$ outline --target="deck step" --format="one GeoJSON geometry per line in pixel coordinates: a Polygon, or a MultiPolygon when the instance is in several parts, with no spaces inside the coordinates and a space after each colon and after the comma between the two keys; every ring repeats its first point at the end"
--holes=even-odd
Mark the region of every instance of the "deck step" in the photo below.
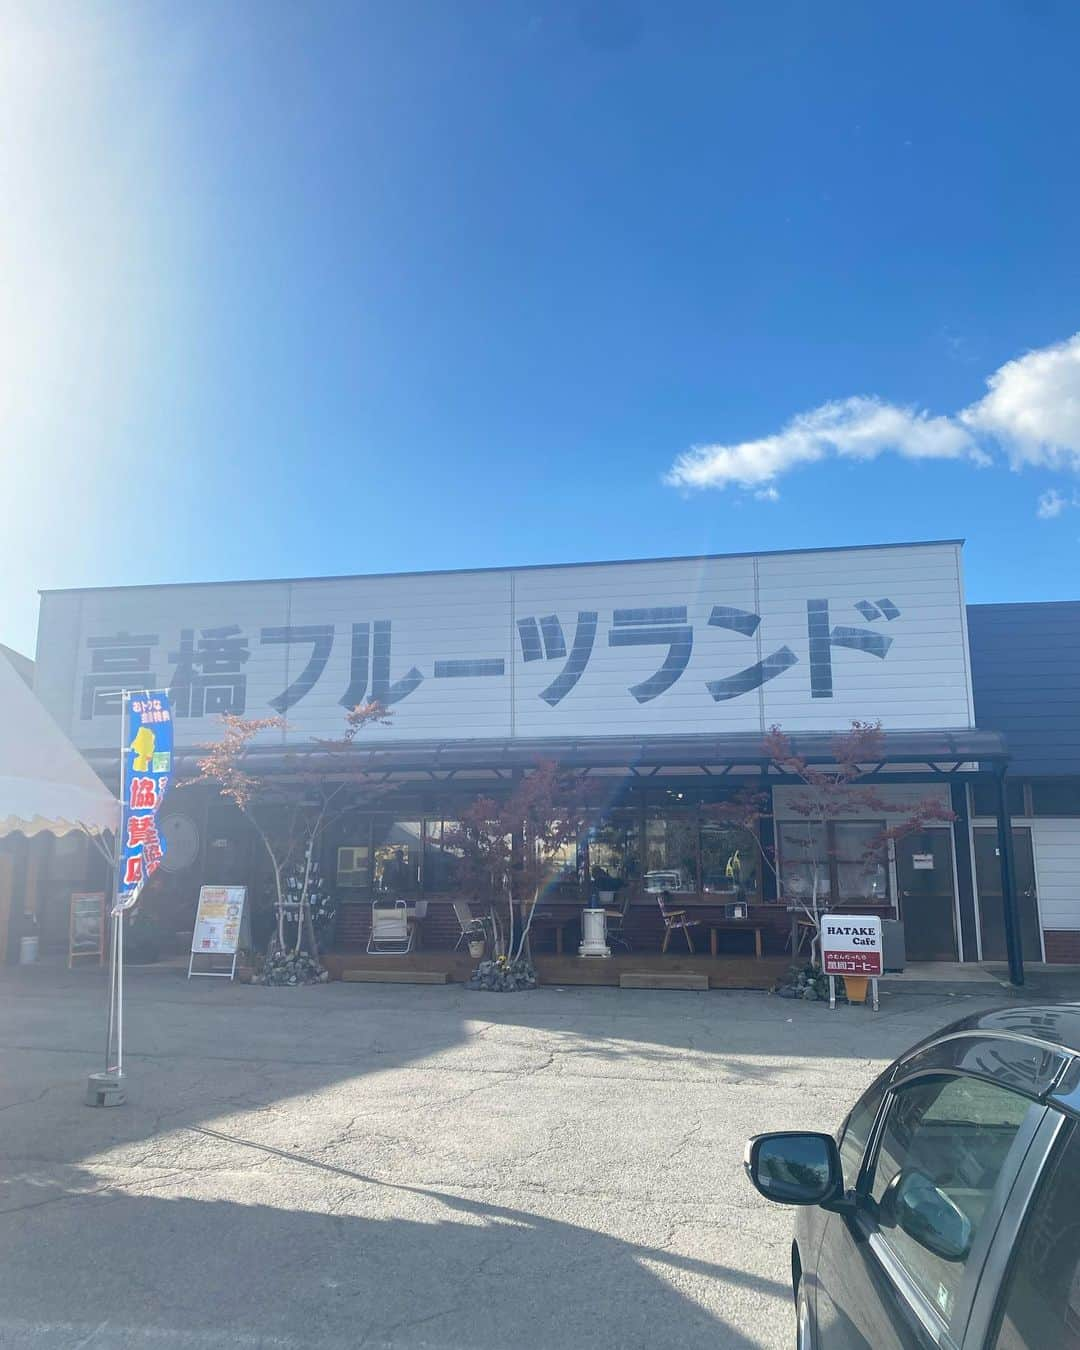
{"type": "Polygon", "coordinates": [[[439,971],[391,968],[379,969],[375,968],[345,969],[341,977],[344,982],[376,982],[422,984],[447,984],[450,977],[448,971],[439,971]]]}
{"type": "Polygon", "coordinates": [[[619,988],[641,989],[707,990],[709,986],[708,974],[697,973],[624,972],[620,975],[619,988]]]}

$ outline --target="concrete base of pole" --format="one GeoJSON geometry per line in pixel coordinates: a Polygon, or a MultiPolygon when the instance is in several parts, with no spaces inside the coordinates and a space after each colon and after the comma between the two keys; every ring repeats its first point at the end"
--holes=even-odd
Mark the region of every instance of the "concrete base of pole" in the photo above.
{"type": "Polygon", "coordinates": [[[96,1072],[88,1076],[85,1098],[85,1104],[97,1107],[118,1106],[126,1103],[126,1091],[123,1075],[115,1072],[96,1072]]]}

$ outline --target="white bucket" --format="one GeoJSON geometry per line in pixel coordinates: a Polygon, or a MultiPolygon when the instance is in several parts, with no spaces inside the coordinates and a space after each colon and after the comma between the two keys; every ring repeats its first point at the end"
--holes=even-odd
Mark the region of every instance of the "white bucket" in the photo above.
{"type": "Polygon", "coordinates": [[[38,955],[39,937],[37,934],[20,937],[19,961],[19,965],[28,965],[36,962],[38,955]]]}

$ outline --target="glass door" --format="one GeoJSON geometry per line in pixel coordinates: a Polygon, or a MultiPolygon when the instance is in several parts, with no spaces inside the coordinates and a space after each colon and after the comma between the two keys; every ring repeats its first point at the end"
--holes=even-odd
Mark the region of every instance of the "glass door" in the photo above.
{"type": "Polygon", "coordinates": [[[900,916],[904,923],[906,954],[908,961],[956,961],[958,957],[954,918],[955,908],[951,828],[941,827],[923,830],[896,841],[896,857],[900,916]]]}
{"type": "MultiPolygon", "coordinates": [[[[1007,957],[1005,941],[997,828],[975,828],[974,833],[975,859],[983,959],[989,961],[1005,961],[1007,957]]],[[[1037,961],[1042,960],[1032,839],[1030,829],[1013,827],[1014,859],[1018,906],[1020,914],[1024,960],[1037,961]]]]}

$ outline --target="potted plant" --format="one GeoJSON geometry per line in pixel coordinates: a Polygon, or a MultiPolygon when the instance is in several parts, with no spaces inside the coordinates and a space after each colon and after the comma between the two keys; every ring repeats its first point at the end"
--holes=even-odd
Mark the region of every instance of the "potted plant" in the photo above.
{"type": "Polygon", "coordinates": [[[486,931],[482,922],[477,921],[467,930],[467,941],[470,958],[477,960],[484,957],[486,946],[486,931]]]}
{"type": "Polygon", "coordinates": [[[600,907],[613,907],[616,891],[624,885],[623,880],[612,875],[602,866],[597,865],[592,868],[591,878],[594,890],[599,894],[600,907]]]}

